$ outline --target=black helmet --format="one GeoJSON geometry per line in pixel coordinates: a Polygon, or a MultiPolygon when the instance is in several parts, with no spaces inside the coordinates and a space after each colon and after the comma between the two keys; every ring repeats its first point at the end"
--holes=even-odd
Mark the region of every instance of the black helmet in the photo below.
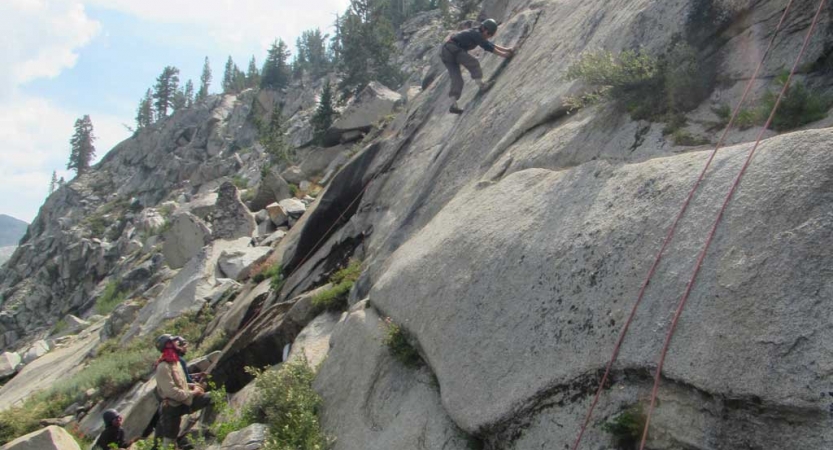
{"type": "Polygon", "coordinates": [[[497,22],[493,19],[489,18],[491,19],[487,19],[481,23],[481,27],[485,29],[492,35],[493,35],[497,32],[498,26],[497,22]]]}
{"type": "Polygon", "coordinates": [[[155,346],[158,351],[162,352],[166,346],[168,342],[172,341],[173,340],[173,336],[169,334],[161,334],[155,341],[155,346]]]}
{"type": "Polygon", "coordinates": [[[102,416],[105,426],[110,426],[115,419],[119,417],[120,414],[114,409],[108,409],[103,412],[103,416],[102,416]]]}

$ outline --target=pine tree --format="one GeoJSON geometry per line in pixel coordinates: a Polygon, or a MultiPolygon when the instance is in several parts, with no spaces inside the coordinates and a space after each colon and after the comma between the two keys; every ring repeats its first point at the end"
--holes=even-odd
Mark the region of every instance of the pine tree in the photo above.
{"type": "Polygon", "coordinates": [[[317,144],[321,144],[325,134],[332,124],[335,118],[336,114],[333,103],[332,92],[331,86],[329,80],[324,85],[318,106],[311,120],[311,124],[314,131],[314,139],[317,144]]]}
{"type": "Polygon", "coordinates": [[[222,83],[223,93],[230,93],[234,91],[234,83],[235,71],[236,67],[233,61],[231,56],[229,56],[225,65],[223,78],[222,83]]]}
{"type": "Polygon", "coordinates": [[[281,39],[273,43],[269,50],[261,75],[261,87],[269,89],[278,89],[284,87],[288,84],[290,76],[290,71],[287,61],[290,55],[286,45],[281,39]]]}
{"type": "Polygon", "coordinates": [[[237,93],[241,92],[246,88],[247,78],[245,73],[236,65],[234,65],[233,72],[233,80],[232,82],[233,88],[232,92],[237,93]]]}
{"type": "Polygon", "coordinates": [[[246,75],[246,88],[252,88],[256,87],[260,85],[260,72],[257,66],[256,61],[254,56],[252,56],[249,63],[246,75]]]}
{"type": "Polygon", "coordinates": [[[153,97],[155,100],[156,116],[157,120],[161,120],[167,116],[168,108],[173,107],[176,94],[178,90],[179,80],[179,69],[172,66],[166,66],[158,78],[154,90],[153,97]]]}
{"type": "Polygon", "coordinates": [[[154,121],[153,100],[153,91],[148,88],[144,97],[140,102],[137,112],[136,121],[137,129],[141,129],[152,125],[154,121]]]}
{"type": "Polygon", "coordinates": [[[185,108],[187,101],[184,89],[177,89],[174,94],[173,103],[172,107],[174,111],[178,111],[185,108]]]}
{"type": "Polygon", "coordinates": [[[186,82],[184,94],[186,102],[185,103],[186,108],[193,106],[194,102],[194,87],[193,83],[190,79],[186,82]]]}
{"type": "Polygon", "coordinates": [[[85,115],[82,119],[77,119],[74,126],[75,132],[70,140],[71,150],[69,161],[66,169],[75,170],[77,175],[81,175],[87,172],[90,166],[90,163],[95,156],[95,148],[93,143],[96,138],[93,134],[93,126],[89,115],[85,115]]]}
{"type": "Polygon", "coordinates": [[[323,76],[330,68],[330,59],[328,56],[326,46],[327,35],[322,35],[320,30],[316,28],[311,30],[304,31],[300,39],[299,52],[303,51],[304,55],[303,59],[306,63],[306,70],[310,72],[312,76],[317,78],[323,76]]]}
{"type": "Polygon", "coordinates": [[[202,72],[200,79],[201,83],[200,88],[197,94],[196,99],[197,102],[203,101],[207,98],[208,94],[209,87],[212,79],[212,75],[209,63],[208,57],[206,55],[202,72]]]}
{"type": "Polygon", "coordinates": [[[306,57],[306,53],[305,44],[302,38],[296,38],[296,46],[297,50],[292,65],[292,72],[293,78],[298,79],[302,78],[304,72],[309,70],[308,63],[306,57]]]}
{"type": "Polygon", "coordinates": [[[53,170],[53,171],[50,182],[49,189],[49,193],[50,195],[56,191],[58,187],[58,180],[57,176],[56,171],[53,170]]]}
{"type": "Polygon", "coordinates": [[[261,130],[261,135],[260,140],[270,158],[271,163],[275,164],[283,162],[287,163],[292,162],[293,154],[291,145],[287,142],[285,134],[286,128],[280,106],[276,105],[273,110],[269,123],[261,130]]]}
{"type": "Polygon", "coordinates": [[[386,4],[381,0],[351,0],[350,7],[343,19],[339,29],[341,46],[341,56],[339,67],[342,77],[340,88],[344,97],[358,93],[362,89],[372,80],[376,80],[390,87],[396,87],[400,83],[401,75],[393,65],[391,60],[394,50],[394,32],[390,22],[384,14],[386,4]]]}
{"type": "Polygon", "coordinates": [[[330,39],[330,43],[327,52],[327,59],[332,66],[339,67],[341,62],[341,51],[342,47],[341,28],[343,22],[343,18],[336,14],[336,19],[333,25],[335,29],[335,33],[330,39]]]}

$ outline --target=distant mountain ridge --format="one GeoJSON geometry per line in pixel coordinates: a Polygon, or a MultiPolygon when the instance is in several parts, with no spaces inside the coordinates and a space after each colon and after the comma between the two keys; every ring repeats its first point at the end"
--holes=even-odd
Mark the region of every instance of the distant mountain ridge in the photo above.
{"type": "Polygon", "coordinates": [[[16,246],[27,231],[28,223],[4,214],[0,214],[0,247],[11,246],[16,246]]]}

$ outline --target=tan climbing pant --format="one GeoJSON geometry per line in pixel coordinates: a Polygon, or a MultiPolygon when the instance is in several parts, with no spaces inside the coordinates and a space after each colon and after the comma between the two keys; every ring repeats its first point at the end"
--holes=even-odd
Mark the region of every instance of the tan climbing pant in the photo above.
{"type": "Polygon", "coordinates": [[[449,96],[458,101],[461,96],[464,84],[460,68],[461,65],[465,67],[471,75],[472,79],[478,80],[482,78],[482,73],[480,65],[477,59],[458,47],[454,42],[447,42],[442,45],[440,56],[449,73],[451,80],[451,84],[449,96]]]}

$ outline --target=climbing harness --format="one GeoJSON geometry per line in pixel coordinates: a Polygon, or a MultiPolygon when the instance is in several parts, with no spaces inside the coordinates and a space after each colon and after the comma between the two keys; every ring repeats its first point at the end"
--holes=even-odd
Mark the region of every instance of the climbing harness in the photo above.
{"type": "MultiPolygon", "coordinates": [[[[577,450],[591,418],[609,376],[613,364],[617,357],[626,334],[646,291],[647,287],[651,280],[668,245],[673,237],[679,222],[686,211],[707,170],[724,141],[729,131],[734,123],[763,64],[773,46],[775,40],[794,1],[790,0],[785,9],[764,53],[746,87],[741,98],[736,107],[718,142],[689,193],[673,223],[669,229],[660,249],[643,283],[629,316],[622,329],[590,407],[572,449],[577,450]]],[[[801,57],[805,51],[808,40],[816,25],[819,13],[818,13],[805,39],[805,43],[781,94],[775,104],[767,122],[764,126],[752,151],[736,181],[738,183],[762,137],[764,131],[768,127],[793,74],[801,57]]],[[[667,346],[684,303],[682,299],[667,339],[656,375],[654,396],[652,396],[651,406],[643,433],[643,439],[640,448],[644,447],[651,412],[654,404],[656,391],[667,346]]],[[[698,270],[719,221],[723,212],[723,208],[719,214],[697,266],[698,270]]],[[[694,276],[687,289],[684,299],[687,298],[694,281],[694,276]]],[[[724,204],[724,209],[734,191],[734,185],[724,204]]],[[[819,8],[820,13],[824,0],[821,0],[819,8]]]]}

